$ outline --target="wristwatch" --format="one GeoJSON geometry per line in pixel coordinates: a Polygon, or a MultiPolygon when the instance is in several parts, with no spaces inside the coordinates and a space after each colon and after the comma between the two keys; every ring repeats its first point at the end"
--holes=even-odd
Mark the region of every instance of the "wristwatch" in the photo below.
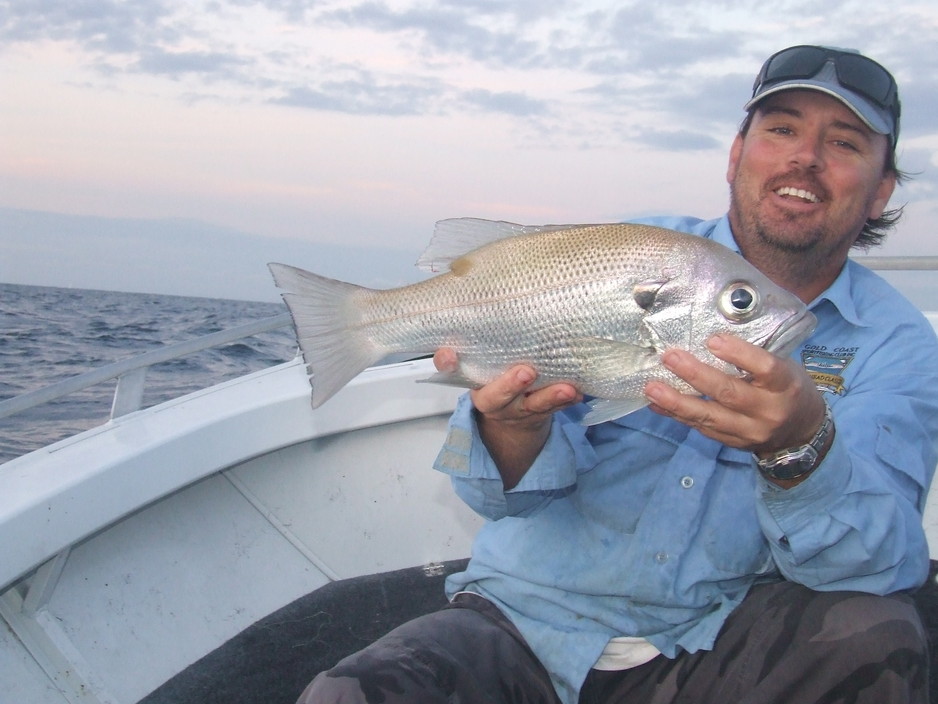
{"type": "Polygon", "coordinates": [[[798,478],[813,470],[820,454],[828,438],[834,431],[834,425],[830,406],[825,402],[825,413],[823,422],[811,441],[806,445],[787,448],[776,452],[764,459],[756,458],[757,465],[761,473],[769,479],[789,480],[798,478]]]}

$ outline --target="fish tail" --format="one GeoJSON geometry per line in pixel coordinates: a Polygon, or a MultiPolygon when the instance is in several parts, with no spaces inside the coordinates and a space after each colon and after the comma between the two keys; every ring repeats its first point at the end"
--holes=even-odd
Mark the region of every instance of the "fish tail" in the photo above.
{"type": "Polygon", "coordinates": [[[306,363],[312,387],[312,407],[317,408],[366,368],[376,364],[386,353],[360,329],[353,325],[358,317],[358,308],[355,301],[356,293],[368,291],[362,287],[317,275],[301,269],[271,262],[268,266],[278,287],[284,291],[282,296],[291,314],[301,352],[306,363]]]}

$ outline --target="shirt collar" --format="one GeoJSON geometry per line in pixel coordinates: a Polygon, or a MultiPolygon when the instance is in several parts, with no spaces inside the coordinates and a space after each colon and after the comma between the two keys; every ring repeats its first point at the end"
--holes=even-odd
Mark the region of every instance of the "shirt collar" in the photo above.
{"type": "Polygon", "coordinates": [[[866,327],[870,324],[862,319],[857,309],[853,295],[852,273],[857,264],[848,261],[832,284],[813,301],[808,305],[809,309],[813,309],[818,306],[824,301],[829,301],[847,322],[860,327],[866,327]]]}
{"type": "Polygon", "coordinates": [[[730,226],[728,214],[717,220],[709,236],[715,241],[727,247],[737,253],[741,253],[730,226]]]}

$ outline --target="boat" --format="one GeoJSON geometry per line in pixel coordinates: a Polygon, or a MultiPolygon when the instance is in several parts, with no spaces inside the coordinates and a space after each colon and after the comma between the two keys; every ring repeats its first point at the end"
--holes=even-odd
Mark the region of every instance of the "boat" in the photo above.
{"type": "MultiPolygon", "coordinates": [[[[430,469],[460,389],[418,382],[433,373],[431,359],[392,361],[364,371],[325,405],[313,410],[304,363],[296,359],[147,408],[140,407],[147,366],[290,324],[287,313],[97,369],[39,391],[0,402],[0,418],[108,379],[118,379],[108,422],[0,465],[0,700],[5,704],[167,704],[256,702],[292,704],[313,675],[405,620],[444,604],[442,579],[464,565],[481,520],[456,498],[445,476],[430,469]]],[[[924,519],[932,561],[931,576],[915,597],[938,645],[938,486],[932,486],[924,519]]],[[[878,260],[879,268],[920,268],[921,262],[878,260]]],[[[938,672],[932,671],[932,699],[938,702],[938,672]]],[[[938,311],[925,312],[938,331],[938,311]]]]}

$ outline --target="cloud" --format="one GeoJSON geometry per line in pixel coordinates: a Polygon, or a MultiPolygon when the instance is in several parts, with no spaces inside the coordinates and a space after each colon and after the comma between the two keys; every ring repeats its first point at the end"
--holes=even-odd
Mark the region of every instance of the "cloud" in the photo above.
{"type": "Polygon", "coordinates": [[[25,42],[41,40],[74,41],[85,49],[112,52],[132,52],[140,46],[159,37],[164,38],[165,20],[173,14],[170,5],[162,0],[45,0],[25,3],[14,0],[0,1],[0,17],[5,18],[0,26],[0,38],[10,42],[25,42]]]}
{"type": "Polygon", "coordinates": [[[549,110],[546,101],[535,99],[523,93],[514,91],[494,92],[484,89],[469,90],[462,94],[463,100],[471,105],[482,109],[486,111],[500,113],[522,117],[530,117],[546,114],[549,110]]]}
{"type": "Polygon", "coordinates": [[[346,8],[321,13],[319,20],[360,29],[369,29],[377,32],[410,33],[416,35],[421,45],[420,52],[428,57],[460,55],[483,64],[511,64],[517,66],[529,66],[542,64],[541,46],[517,33],[514,22],[505,30],[493,29],[473,20],[478,18],[477,11],[481,5],[487,8],[493,3],[476,2],[468,5],[446,4],[435,6],[418,5],[396,11],[383,2],[365,2],[346,8]]]}
{"type": "Polygon", "coordinates": [[[691,130],[672,130],[642,129],[637,132],[635,140],[652,149],[677,152],[716,149],[723,149],[724,143],[710,135],[691,130]]]}
{"type": "MultiPolygon", "coordinates": [[[[676,0],[664,4],[627,0],[140,0],[0,0],[0,55],[14,56],[26,65],[34,55],[59,62],[45,72],[101,104],[128,105],[141,96],[170,111],[219,102],[226,120],[242,109],[260,124],[316,124],[337,115],[385,117],[375,137],[376,164],[380,164],[381,139],[406,139],[416,159],[426,147],[420,125],[432,125],[425,134],[445,134],[445,120],[460,124],[458,147],[475,149],[483,160],[492,144],[533,154],[557,154],[607,164],[619,153],[658,152],[665,160],[685,154],[710,160],[732,137],[758,65],[767,54],[788,44],[819,41],[863,48],[894,70],[899,78],[905,111],[902,132],[923,171],[932,171],[936,129],[932,117],[938,110],[938,55],[930,47],[938,27],[934,10],[915,0],[881,8],[856,0],[833,0],[818,10],[814,0],[777,0],[769,9],[754,0],[676,0]],[[295,121],[297,108],[329,115],[305,114],[295,121]],[[61,50],[44,52],[47,43],[58,43],[61,50]],[[420,116],[433,116],[433,123],[419,123],[420,116]]],[[[933,197],[930,175],[924,175],[915,182],[915,195],[933,197]]],[[[293,179],[274,169],[273,191],[293,179]]],[[[351,118],[340,122],[350,135],[363,124],[351,118]]],[[[194,109],[179,120],[195,130],[194,109]]],[[[271,176],[264,171],[251,177],[263,182],[271,176]]]]}
{"type": "MultiPolygon", "coordinates": [[[[347,78],[324,80],[316,84],[288,87],[280,97],[273,99],[271,103],[288,106],[345,113],[394,116],[426,114],[436,112],[436,100],[445,89],[434,80],[423,80],[411,77],[381,77],[369,71],[347,65],[340,71],[347,74],[347,78]]],[[[329,75],[335,75],[337,71],[331,71],[329,75]]]]}
{"type": "Polygon", "coordinates": [[[195,73],[231,78],[239,74],[238,69],[253,64],[251,60],[235,56],[229,53],[193,51],[168,51],[155,47],[149,47],[140,52],[138,60],[131,66],[129,70],[144,73],[177,77],[184,74],[195,73]]]}

